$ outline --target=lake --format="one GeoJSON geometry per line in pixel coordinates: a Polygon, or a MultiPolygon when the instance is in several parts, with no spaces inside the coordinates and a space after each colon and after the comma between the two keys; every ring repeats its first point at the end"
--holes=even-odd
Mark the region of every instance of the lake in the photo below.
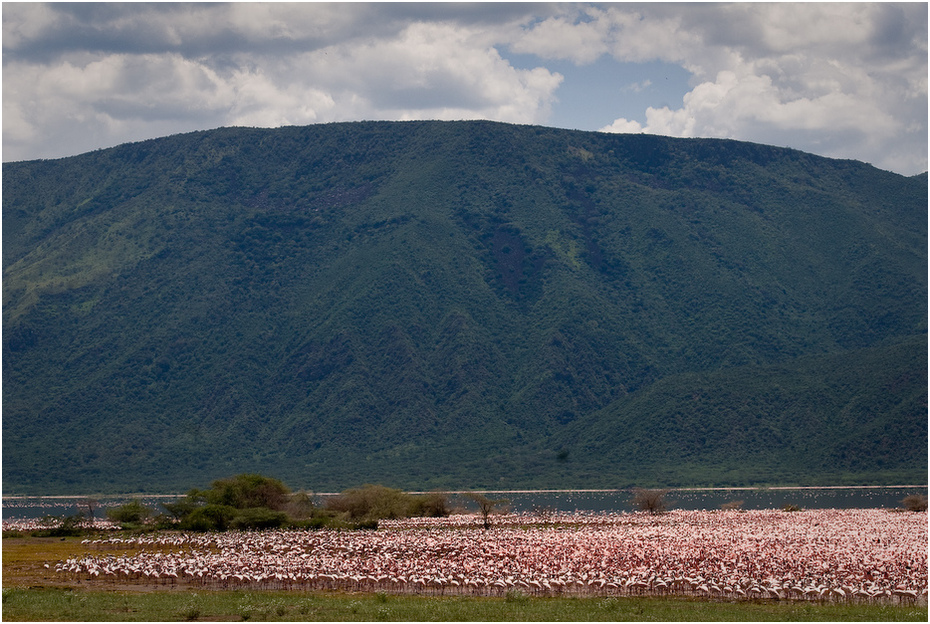
{"type": "MultiPolygon", "coordinates": [[[[916,494],[926,496],[928,492],[927,486],[775,488],[689,489],[670,490],[666,496],[670,509],[702,510],[719,509],[722,504],[741,500],[743,509],[778,509],[790,504],[806,509],[822,509],[891,508],[902,507],[901,500],[907,496],[916,494]]],[[[515,512],[526,512],[541,509],[556,511],[620,512],[633,510],[630,501],[632,495],[629,490],[535,490],[529,491],[483,492],[490,498],[505,498],[510,501],[509,508],[515,512]]],[[[3,518],[10,520],[73,515],[80,510],[86,513],[87,508],[79,503],[86,497],[4,497],[3,502],[3,518]]],[[[161,503],[175,501],[181,495],[147,496],[136,497],[120,496],[98,496],[95,517],[103,518],[107,508],[118,506],[137,497],[144,505],[158,509],[161,503]]],[[[450,502],[454,505],[467,505],[460,493],[450,493],[450,502]]],[[[315,494],[317,504],[323,504],[331,494],[315,494]]]]}

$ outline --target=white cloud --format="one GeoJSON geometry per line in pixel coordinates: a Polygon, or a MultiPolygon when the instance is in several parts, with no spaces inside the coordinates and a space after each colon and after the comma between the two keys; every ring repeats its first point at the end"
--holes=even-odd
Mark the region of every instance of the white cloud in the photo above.
{"type": "MultiPolygon", "coordinates": [[[[33,21],[26,10],[4,18],[4,28],[18,34],[34,27],[8,47],[17,49],[4,57],[4,158],[54,156],[63,143],[81,135],[76,127],[63,132],[62,125],[80,123],[102,146],[154,135],[173,119],[178,131],[225,125],[273,126],[359,119],[488,118],[511,122],[544,123],[562,76],[544,68],[516,69],[495,48],[499,27],[473,27],[449,21],[404,20],[394,25],[368,26],[358,20],[359,11],[346,5],[243,4],[194,6],[179,16],[177,7],[161,12],[146,4],[138,10],[148,18],[142,26],[140,14],[110,17],[112,46],[121,49],[133,33],[139,37],[143,51],[161,47],[161,52],[82,52],[57,39],[52,45],[62,46],[49,63],[47,50],[35,53],[29,38],[61,33],[63,22],[73,30],[68,36],[91,46],[81,33],[84,28],[102,29],[105,24],[40,10],[41,20],[33,21]],[[227,41],[229,50],[221,54],[199,54],[195,40],[200,32],[213,39],[221,50],[227,41]],[[344,39],[332,41],[331,28],[346,33],[344,39]]],[[[75,149],[87,149],[83,140],[75,149]]]]}
{"type": "Polygon", "coordinates": [[[653,84],[650,78],[642,81],[630,84],[625,87],[624,86],[624,90],[629,91],[636,93],[642,92],[649,88],[653,84]]]}
{"type": "MultiPolygon", "coordinates": [[[[791,146],[833,156],[857,158],[912,174],[927,167],[927,8],[925,4],[761,3],[703,4],[446,4],[210,3],[204,4],[66,3],[54,4],[8,3],[3,6],[3,130],[5,159],[57,156],[162,134],[233,124],[266,126],[360,119],[486,118],[521,123],[546,123],[564,76],[545,67],[548,58],[584,65],[605,57],[636,63],[659,61],[680,65],[693,75],[689,90],[680,103],[647,108],[637,120],[604,118],[602,131],[729,137],[791,146]],[[510,52],[539,56],[538,68],[515,68],[506,58],[510,52]]],[[[648,79],[617,86],[617,90],[659,92],[648,79]]]]}
{"type": "Polygon", "coordinates": [[[590,61],[595,51],[605,48],[619,61],[660,60],[679,64],[693,74],[692,90],[685,95],[680,107],[647,108],[645,124],[621,117],[601,128],[605,132],[646,132],[679,136],[726,137],[788,145],[832,156],[863,159],[884,167],[900,169],[900,162],[910,160],[909,174],[927,169],[927,25],[925,5],[736,3],[724,5],[651,5],[568,12],[532,27],[520,40],[520,51],[577,61],[590,61]],[[589,52],[579,56],[568,44],[562,51],[556,43],[597,36],[601,38],[578,48],[589,52]]]}
{"type": "Polygon", "coordinates": [[[61,22],[60,14],[53,10],[50,5],[39,3],[10,3],[3,7],[3,18],[2,31],[4,48],[16,48],[28,42],[40,38],[41,34],[61,22]]]}
{"type": "Polygon", "coordinates": [[[526,31],[510,46],[517,53],[531,53],[546,59],[568,59],[578,63],[591,63],[608,51],[608,34],[609,24],[604,21],[586,21],[578,23],[554,17],[545,20],[526,31]]]}

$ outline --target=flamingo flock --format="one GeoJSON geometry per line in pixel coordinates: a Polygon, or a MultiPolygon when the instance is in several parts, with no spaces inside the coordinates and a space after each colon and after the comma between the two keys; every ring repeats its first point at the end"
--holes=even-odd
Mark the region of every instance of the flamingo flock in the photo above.
{"type": "Polygon", "coordinates": [[[298,531],[232,532],[194,535],[172,534],[84,541],[96,553],[62,562],[54,569],[75,578],[183,584],[219,588],[375,591],[438,594],[504,595],[512,590],[534,595],[591,595],[676,594],[714,597],[819,600],[885,600],[927,603],[927,516],[923,513],[898,513],[881,510],[814,510],[801,512],[759,511],[677,511],[657,516],[640,513],[537,516],[521,514],[495,517],[492,530],[479,529],[477,516],[384,521],[377,531],[298,531]]]}
{"type": "MultiPolygon", "coordinates": [[[[28,532],[58,528],[62,523],[61,519],[55,518],[43,518],[39,519],[11,519],[2,521],[2,530],[16,532],[28,532]]],[[[98,531],[111,530],[119,530],[120,526],[112,521],[100,519],[84,519],[75,525],[79,528],[98,531]]]]}

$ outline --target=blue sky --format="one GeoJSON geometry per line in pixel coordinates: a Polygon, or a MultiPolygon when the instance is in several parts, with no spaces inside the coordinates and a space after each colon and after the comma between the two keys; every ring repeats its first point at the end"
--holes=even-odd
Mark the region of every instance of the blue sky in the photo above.
{"type": "MultiPolygon", "coordinates": [[[[687,84],[692,75],[680,65],[658,61],[633,63],[619,62],[606,55],[589,64],[577,65],[570,61],[547,61],[544,66],[564,77],[555,95],[547,125],[563,128],[596,131],[606,125],[604,121],[622,117],[645,124],[647,107],[678,106],[690,88],[687,84]]],[[[532,55],[508,54],[507,58],[516,68],[529,69],[540,65],[540,59],[532,55]]]]}
{"type": "Polygon", "coordinates": [[[858,159],[908,176],[927,170],[927,3],[736,3],[732,4],[618,3],[289,3],[103,3],[4,3],[3,10],[3,161],[61,157],[121,143],[188,131],[235,125],[270,127],[368,119],[485,119],[607,132],[642,132],[685,137],[722,137],[791,147],[831,157],[858,159]]]}

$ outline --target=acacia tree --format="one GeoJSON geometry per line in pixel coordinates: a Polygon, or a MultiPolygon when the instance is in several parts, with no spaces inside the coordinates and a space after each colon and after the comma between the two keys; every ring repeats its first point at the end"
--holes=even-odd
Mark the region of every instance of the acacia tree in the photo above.
{"type": "Polygon", "coordinates": [[[489,529],[491,525],[489,517],[494,510],[511,502],[507,499],[491,499],[477,492],[471,492],[466,494],[467,497],[477,503],[479,508],[479,512],[482,516],[484,529],[489,529]]]}
{"type": "Polygon", "coordinates": [[[236,476],[214,481],[211,485],[211,489],[203,493],[209,503],[229,506],[237,509],[256,508],[262,507],[274,510],[282,510],[287,504],[289,500],[289,489],[279,480],[258,474],[241,474],[236,476]]]}
{"type": "Polygon", "coordinates": [[[152,510],[144,506],[138,499],[134,499],[114,509],[107,510],[107,515],[110,520],[120,524],[137,524],[146,521],[152,514],[152,510]]]}

